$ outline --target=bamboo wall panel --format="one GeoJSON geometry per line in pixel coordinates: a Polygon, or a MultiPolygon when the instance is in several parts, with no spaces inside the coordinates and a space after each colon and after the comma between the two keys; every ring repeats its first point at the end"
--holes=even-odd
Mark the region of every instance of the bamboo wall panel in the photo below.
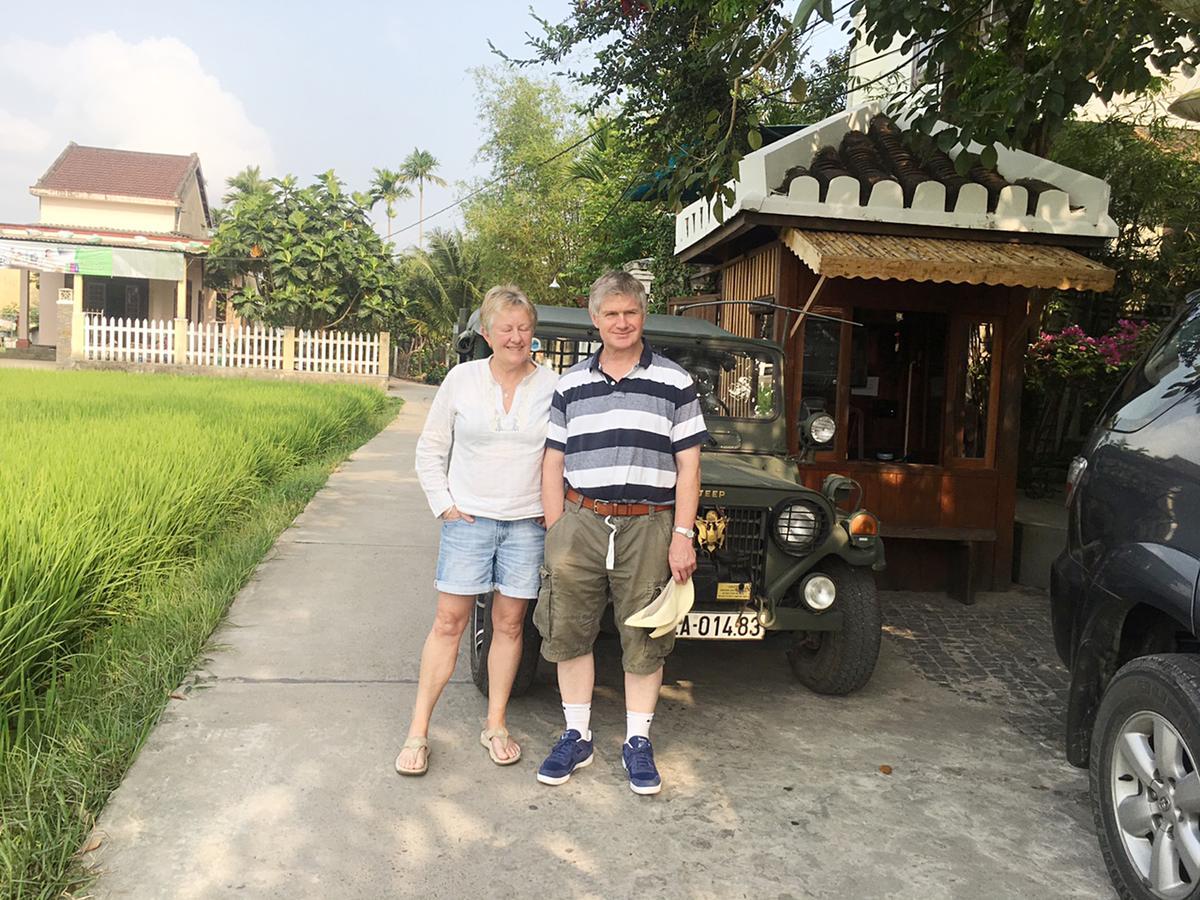
{"type": "MultiPolygon", "coordinates": [[[[721,296],[722,300],[749,301],[765,297],[774,303],[777,287],[778,254],[781,244],[771,243],[750,255],[735,261],[721,272],[721,296]]],[[[720,326],[742,337],[757,337],[757,321],[748,305],[742,303],[722,306],[720,326]]]]}

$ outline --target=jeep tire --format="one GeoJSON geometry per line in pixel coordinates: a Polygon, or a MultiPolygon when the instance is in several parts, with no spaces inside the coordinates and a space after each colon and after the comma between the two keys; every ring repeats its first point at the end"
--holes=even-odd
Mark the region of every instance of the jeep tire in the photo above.
{"type": "MultiPolygon", "coordinates": [[[[482,694],[488,696],[488,666],[487,661],[493,633],[492,616],[493,593],[476,595],[468,627],[470,644],[469,653],[472,679],[482,694]]],[[[511,691],[511,696],[520,696],[528,691],[535,678],[540,654],[541,638],[532,620],[535,601],[531,600],[527,605],[523,632],[521,657],[511,691]]]]}
{"type": "Polygon", "coordinates": [[[835,695],[850,694],[865,685],[874,671],[880,648],[882,623],[874,579],[868,568],[851,566],[836,557],[821,561],[818,571],[826,575],[835,583],[837,593],[834,608],[841,609],[844,628],[840,631],[820,631],[796,632],[787,653],[788,662],[796,678],[816,693],[835,695]]]}
{"type": "Polygon", "coordinates": [[[1200,807],[1200,774],[1196,768],[1200,751],[1200,659],[1187,653],[1141,656],[1122,667],[1108,684],[1099,708],[1092,734],[1089,774],[1094,821],[1103,858],[1118,895],[1126,900],[1154,900],[1161,897],[1197,898],[1200,894],[1200,826],[1196,823],[1200,807]]]}

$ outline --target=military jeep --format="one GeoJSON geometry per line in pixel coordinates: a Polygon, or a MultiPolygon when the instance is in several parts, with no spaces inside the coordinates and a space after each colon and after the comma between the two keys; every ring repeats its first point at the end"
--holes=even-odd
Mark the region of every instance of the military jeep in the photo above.
{"type": "MultiPolygon", "coordinates": [[[[880,647],[881,619],[872,571],[883,568],[884,554],[876,517],[858,506],[862,490],[848,477],[829,475],[819,493],[799,483],[799,468],[815,447],[832,442],[834,422],[817,404],[802,404],[801,439],[807,450],[798,457],[788,455],[783,384],[783,352],[777,343],[739,337],[703,319],[649,314],[643,336],[656,351],[678,363],[693,376],[711,439],[702,449],[700,505],[696,521],[695,607],[677,629],[677,639],[782,643],[794,676],[812,690],[826,694],[847,694],[865,685],[873,672],[880,647]]],[[[561,373],[601,348],[597,333],[585,309],[538,306],[539,320],[533,347],[534,361],[561,373]]],[[[476,601],[471,626],[470,663],[475,684],[487,694],[487,659],[491,636],[491,597],[482,595],[476,601]]],[[[527,618],[523,654],[512,693],[525,692],[535,678],[541,639],[527,618]]],[[[491,353],[480,335],[477,312],[462,328],[457,347],[461,362],[491,353]]]]}

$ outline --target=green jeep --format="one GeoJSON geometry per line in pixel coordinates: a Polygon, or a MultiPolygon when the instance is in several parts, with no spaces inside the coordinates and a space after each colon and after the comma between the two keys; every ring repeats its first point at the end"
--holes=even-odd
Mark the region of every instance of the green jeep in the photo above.
{"type": "MultiPolygon", "coordinates": [[[[817,404],[804,404],[800,426],[806,450],[801,458],[788,455],[782,378],[784,357],[778,343],[739,337],[706,321],[690,317],[648,315],[643,335],[655,350],[684,367],[694,379],[711,438],[702,453],[700,506],[696,522],[695,607],[677,629],[677,639],[756,641],[771,637],[784,644],[793,675],[812,690],[826,694],[847,694],[865,685],[873,672],[880,647],[881,619],[872,570],[883,569],[884,553],[876,517],[856,506],[862,491],[849,477],[827,476],[820,494],[798,482],[798,468],[817,446],[830,444],[835,423],[817,404]]],[[[540,306],[533,353],[535,361],[562,373],[600,348],[598,335],[585,309],[540,306]]],[[[487,659],[491,635],[491,596],[479,596],[473,612],[470,663],[475,684],[487,694],[487,659]]],[[[539,658],[540,636],[527,618],[523,655],[512,693],[521,694],[532,684],[539,658]]],[[[487,356],[491,351],[478,332],[478,312],[462,328],[457,347],[461,361],[487,356]]]]}

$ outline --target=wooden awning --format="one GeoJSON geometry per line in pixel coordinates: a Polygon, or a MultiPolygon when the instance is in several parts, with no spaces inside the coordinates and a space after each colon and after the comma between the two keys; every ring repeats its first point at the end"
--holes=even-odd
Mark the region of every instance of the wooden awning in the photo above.
{"type": "Polygon", "coordinates": [[[815,273],[825,276],[975,284],[1106,292],[1113,287],[1116,272],[1067,248],[1033,244],[804,230],[785,228],[780,238],[815,273]]]}

